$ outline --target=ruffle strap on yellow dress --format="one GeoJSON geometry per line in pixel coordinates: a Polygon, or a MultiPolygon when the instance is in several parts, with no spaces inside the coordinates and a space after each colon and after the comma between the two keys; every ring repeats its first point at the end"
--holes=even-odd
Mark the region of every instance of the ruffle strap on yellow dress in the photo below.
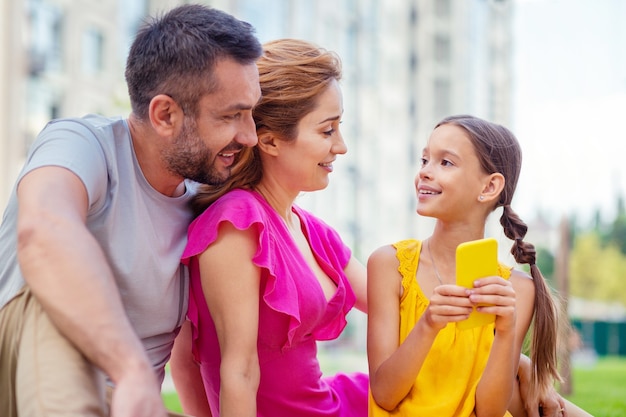
{"type": "MultiPolygon", "coordinates": [[[[423,416],[462,417],[475,416],[475,397],[477,385],[485,368],[494,338],[494,324],[460,331],[454,323],[449,323],[437,336],[414,384],[409,393],[394,411],[389,412],[377,406],[370,394],[369,417],[398,416],[423,416]]],[[[417,282],[416,277],[422,242],[411,239],[394,243],[400,265],[398,269],[402,276],[403,295],[400,300],[400,344],[404,341],[428,306],[429,300],[422,291],[417,282]]],[[[511,269],[500,263],[499,275],[505,278],[510,277],[511,269]]],[[[507,412],[504,416],[512,416],[507,412]]]]}

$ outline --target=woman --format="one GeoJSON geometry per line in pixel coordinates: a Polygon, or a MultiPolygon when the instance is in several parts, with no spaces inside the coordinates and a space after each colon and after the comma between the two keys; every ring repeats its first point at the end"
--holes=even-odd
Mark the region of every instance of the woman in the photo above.
{"type": "Polygon", "coordinates": [[[338,83],[341,76],[340,60],[336,55],[305,42],[285,39],[266,44],[264,56],[258,61],[262,98],[254,110],[259,144],[250,152],[244,148],[227,186],[204,188],[194,206],[200,215],[190,226],[188,246],[183,256],[191,272],[189,318],[192,324],[193,350],[199,363],[211,412],[222,417],[236,416],[366,416],[368,380],[365,374],[322,376],[316,354],[316,341],[338,338],[346,323],[345,316],[354,305],[365,310],[366,287],[364,267],[353,258],[349,249],[333,229],[294,203],[299,194],[326,188],[336,157],[347,151],[339,127],[343,111],[342,94],[338,83]]]}

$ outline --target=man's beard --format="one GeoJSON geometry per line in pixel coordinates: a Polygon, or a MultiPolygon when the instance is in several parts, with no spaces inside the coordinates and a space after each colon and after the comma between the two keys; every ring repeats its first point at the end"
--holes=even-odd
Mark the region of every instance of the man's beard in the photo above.
{"type": "Polygon", "coordinates": [[[196,182],[214,185],[220,185],[224,183],[230,175],[230,168],[228,173],[224,174],[217,171],[214,166],[215,162],[215,157],[207,147],[199,136],[197,130],[197,126],[194,119],[190,117],[185,117],[183,127],[180,135],[176,137],[172,145],[162,152],[162,156],[169,171],[173,173],[196,182]]]}

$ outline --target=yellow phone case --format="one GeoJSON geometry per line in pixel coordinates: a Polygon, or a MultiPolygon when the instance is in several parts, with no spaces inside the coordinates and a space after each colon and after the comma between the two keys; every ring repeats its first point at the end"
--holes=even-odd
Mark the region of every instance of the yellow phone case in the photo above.
{"type": "MultiPolygon", "coordinates": [[[[498,271],[497,246],[497,240],[493,238],[486,238],[473,241],[464,242],[457,247],[456,252],[456,284],[468,288],[473,288],[473,282],[477,279],[497,275],[498,271]]],[[[495,321],[495,315],[478,312],[474,309],[469,318],[457,323],[458,329],[468,329],[491,323],[495,321]]]]}

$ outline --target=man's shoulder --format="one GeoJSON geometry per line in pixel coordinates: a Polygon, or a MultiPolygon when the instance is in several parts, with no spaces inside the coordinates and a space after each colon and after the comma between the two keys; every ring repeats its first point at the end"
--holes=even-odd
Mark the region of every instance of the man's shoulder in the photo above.
{"type": "Polygon", "coordinates": [[[62,139],[69,141],[75,145],[77,140],[81,140],[86,144],[90,143],[92,147],[104,150],[105,154],[113,152],[122,143],[128,143],[130,136],[127,120],[121,117],[107,117],[93,114],[89,114],[81,117],[70,117],[51,120],[42,131],[38,138],[43,143],[51,139],[57,140],[62,139]]]}
{"type": "Polygon", "coordinates": [[[81,117],[70,117],[55,119],[51,120],[45,128],[63,128],[72,129],[72,126],[77,127],[82,126],[96,133],[98,131],[107,130],[118,125],[125,125],[125,119],[120,116],[109,117],[93,114],[88,114],[81,117]]]}
{"type": "Polygon", "coordinates": [[[39,135],[29,151],[28,161],[23,171],[24,175],[36,168],[53,165],[66,168],[78,176],[83,182],[88,190],[94,194],[89,196],[92,203],[97,199],[96,194],[108,192],[102,186],[110,179],[133,174],[134,169],[130,136],[126,121],[120,117],[107,117],[95,115],[87,115],[82,117],[56,119],[49,122],[39,135]]]}

